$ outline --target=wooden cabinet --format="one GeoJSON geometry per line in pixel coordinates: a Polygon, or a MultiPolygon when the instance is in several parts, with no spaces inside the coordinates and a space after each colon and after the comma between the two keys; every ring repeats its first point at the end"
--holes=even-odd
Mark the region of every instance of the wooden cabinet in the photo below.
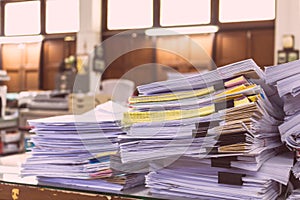
{"type": "Polygon", "coordinates": [[[221,66],[249,58],[252,58],[259,66],[263,68],[264,66],[273,65],[274,59],[274,29],[262,29],[260,30],[254,30],[232,31],[226,31],[218,33],[216,39],[216,50],[215,61],[217,66],[221,66]]]}
{"type": "Polygon", "coordinates": [[[2,44],[2,63],[3,69],[7,71],[8,75],[10,77],[10,81],[7,82],[8,90],[10,92],[17,92],[27,90],[35,90],[39,89],[39,71],[40,61],[41,43],[30,43],[26,44],[2,44]]]}

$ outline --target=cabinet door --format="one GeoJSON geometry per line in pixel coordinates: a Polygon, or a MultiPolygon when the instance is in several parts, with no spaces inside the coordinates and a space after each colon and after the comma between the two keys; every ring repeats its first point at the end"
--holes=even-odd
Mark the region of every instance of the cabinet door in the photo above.
{"type": "Polygon", "coordinates": [[[2,47],[2,51],[3,69],[6,70],[11,80],[7,82],[8,90],[10,92],[18,92],[26,90],[37,90],[39,87],[39,71],[40,57],[41,43],[31,43],[27,44],[4,44],[2,47]]]}
{"type": "Polygon", "coordinates": [[[222,32],[217,34],[216,43],[216,57],[215,62],[218,67],[245,59],[250,57],[250,51],[248,47],[247,31],[230,31],[228,32],[222,32]]]}

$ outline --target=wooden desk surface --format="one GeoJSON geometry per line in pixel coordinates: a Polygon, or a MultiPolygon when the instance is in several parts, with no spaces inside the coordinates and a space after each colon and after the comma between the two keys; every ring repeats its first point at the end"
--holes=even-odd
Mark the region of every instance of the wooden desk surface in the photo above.
{"type": "Polygon", "coordinates": [[[84,192],[72,190],[60,189],[46,187],[40,186],[34,186],[26,185],[11,183],[4,182],[0,182],[0,200],[58,200],[126,200],[141,199],[145,199],[145,197],[134,197],[134,195],[120,194],[100,193],[84,192]]]}

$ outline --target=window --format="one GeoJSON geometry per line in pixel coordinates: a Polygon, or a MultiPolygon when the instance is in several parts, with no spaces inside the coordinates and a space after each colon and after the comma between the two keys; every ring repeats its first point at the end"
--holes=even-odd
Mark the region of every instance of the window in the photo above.
{"type": "Polygon", "coordinates": [[[73,32],[77,32],[79,29],[79,0],[47,0],[46,3],[46,33],[60,33],[73,32]]]}
{"type": "Polygon", "coordinates": [[[110,30],[127,29],[144,28],[148,28],[153,26],[153,1],[151,0],[125,0],[127,1],[121,0],[108,0],[107,3],[107,28],[110,30]]]}
{"type": "Polygon", "coordinates": [[[160,3],[160,25],[163,26],[171,26],[188,25],[210,24],[211,14],[211,0],[184,0],[186,1],[180,0],[161,0],[160,3]]]}
{"type": "Polygon", "coordinates": [[[219,3],[219,21],[223,23],[233,22],[252,21],[270,20],[275,19],[275,0],[224,0],[220,0],[219,3]]]}
{"type": "Polygon", "coordinates": [[[9,3],[5,4],[5,35],[11,36],[12,35],[24,35],[39,34],[41,30],[40,23],[40,2],[38,1],[29,1],[27,2],[21,2],[9,3]]]}
{"type": "Polygon", "coordinates": [[[219,26],[221,30],[237,29],[248,27],[246,28],[267,27],[274,27],[276,6],[276,0],[192,0],[110,0],[102,0],[104,6],[102,8],[102,15],[103,21],[102,26],[103,36],[108,37],[120,31],[128,29],[158,28],[162,28],[166,29],[183,27],[200,26],[219,26]],[[229,24],[229,22],[237,22],[239,23],[229,24]]]}

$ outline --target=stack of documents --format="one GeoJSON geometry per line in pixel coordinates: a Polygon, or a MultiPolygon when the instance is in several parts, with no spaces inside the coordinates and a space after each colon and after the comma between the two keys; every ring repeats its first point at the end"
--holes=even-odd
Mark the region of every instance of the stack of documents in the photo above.
{"type": "Polygon", "coordinates": [[[300,136],[298,136],[300,132],[300,120],[299,116],[300,112],[300,106],[299,102],[300,98],[300,70],[299,72],[300,64],[300,59],[295,61],[266,68],[266,83],[277,86],[278,93],[281,98],[283,102],[283,108],[285,115],[284,123],[279,127],[280,132],[282,141],[286,143],[289,146],[296,149],[300,147],[300,136]]]}
{"type": "Polygon", "coordinates": [[[195,159],[184,157],[179,159],[171,165],[163,169],[159,164],[152,164],[153,170],[146,177],[146,186],[150,187],[150,191],[153,195],[158,197],[171,196],[181,197],[183,199],[190,199],[194,198],[205,199],[263,199],[267,200],[276,199],[280,193],[280,184],[287,185],[289,178],[290,170],[293,164],[293,154],[290,152],[278,155],[266,161],[258,171],[250,171],[227,167],[227,168],[215,164],[215,166],[206,159],[195,159]]]}
{"type": "Polygon", "coordinates": [[[129,99],[129,111],[124,114],[123,123],[127,128],[127,135],[120,135],[120,155],[123,163],[129,163],[141,160],[149,163],[153,171],[147,175],[146,182],[152,193],[158,195],[170,195],[188,198],[204,198],[255,199],[275,199],[278,195],[280,183],[287,184],[293,160],[292,156],[284,157],[275,157],[283,151],[278,127],[282,122],[284,115],[280,108],[282,104],[276,92],[276,88],[265,84],[265,75],[252,59],[239,62],[222,67],[212,71],[181,79],[152,83],[138,87],[139,95],[129,99]],[[278,166],[278,172],[274,172],[272,164],[284,162],[284,166],[278,166]]]}
{"type": "Polygon", "coordinates": [[[271,157],[270,149],[281,147],[278,128],[284,113],[276,112],[280,102],[271,103],[269,97],[274,98],[274,88],[264,85],[264,74],[254,61],[250,59],[225,66],[212,71],[181,79],[153,83],[137,87],[139,95],[129,99],[130,111],[124,114],[123,123],[127,128],[127,135],[118,136],[121,140],[120,149],[121,158],[123,163],[158,160],[174,156],[188,155],[193,156],[228,156],[228,154],[241,155],[250,154],[255,157],[264,152],[264,160],[271,157]]]}
{"type": "Polygon", "coordinates": [[[266,68],[266,82],[273,85],[277,85],[278,95],[282,98],[283,104],[283,108],[285,115],[284,123],[278,127],[281,135],[281,139],[287,146],[296,151],[296,155],[298,161],[293,168],[293,173],[296,178],[300,179],[300,157],[299,153],[300,145],[300,92],[300,60],[295,61],[279,65],[266,68]]]}
{"type": "Polygon", "coordinates": [[[34,127],[32,131],[37,134],[32,139],[35,145],[32,151],[32,157],[28,158],[26,162],[23,166],[22,172],[23,176],[37,176],[39,183],[46,184],[63,185],[67,187],[82,188],[100,190],[102,189],[119,190],[141,184],[144,179],[142,174],[131,174],[125,173],[111,169],[110,164],[110,156],[116,154],[118,150],[117,136],[124,134],[123,130],[119,125],[123,115],[123,112],[128,109],[112,102],[108,102],[98,106],[92,111],[79,115],[67,115],[34,120],[29,120],[29,124],[34,127]]]}

